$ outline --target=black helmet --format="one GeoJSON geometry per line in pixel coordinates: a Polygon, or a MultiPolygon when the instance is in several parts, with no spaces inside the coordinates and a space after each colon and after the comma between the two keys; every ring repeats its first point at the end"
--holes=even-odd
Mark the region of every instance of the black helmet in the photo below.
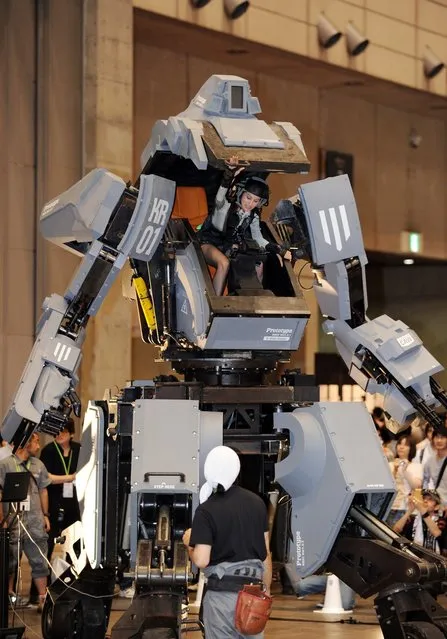
{"type": "Polygon", "coordinates": [[[259,177],[251,176],[240,181],[236,185],[236,202],[240,205],[241,196],[245,192],[251,193],[261,199],[257,208],[260,208],[269,204],[269,187],[265,180],[259,177]]]}

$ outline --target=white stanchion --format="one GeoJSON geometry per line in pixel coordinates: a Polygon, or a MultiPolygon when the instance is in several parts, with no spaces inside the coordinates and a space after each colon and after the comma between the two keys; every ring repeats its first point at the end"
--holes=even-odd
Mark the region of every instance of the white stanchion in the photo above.
{"type": "Polygon", "coordinates": [[[332,574],[329,574],[327,580],[323,609],[314,610],[314,612],[328,614],[344,614],[351,613],[353,610],[344,610],[342,603],[342,600],[340,586],[340,581],[338,577],[332,574]]]}

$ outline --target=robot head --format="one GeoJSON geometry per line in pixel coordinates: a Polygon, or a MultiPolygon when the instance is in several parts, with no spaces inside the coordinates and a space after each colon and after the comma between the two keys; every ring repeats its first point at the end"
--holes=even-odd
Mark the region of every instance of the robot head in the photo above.
{"type": "Polygon", "coordinates": [[[244,193],[249,193],[261,199],[255,208],[259,209],[269,204],[269,187],[265,180],[259,177],[251,176],[241,180],[235,183],[234,191],[230,196],[230,201],[236,201],[239,206],[242,206],[242,197],[244,193]]]}

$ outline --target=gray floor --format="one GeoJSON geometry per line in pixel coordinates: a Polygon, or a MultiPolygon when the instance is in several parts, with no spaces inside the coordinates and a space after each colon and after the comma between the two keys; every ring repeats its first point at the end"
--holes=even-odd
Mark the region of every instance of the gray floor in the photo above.
{"type": "MultiPolygon", "coordinates": [[[[352,614],[339,616],[335,615],[318,614],[314,612],[316,604],[322,601],[323,597],[319,595],[310,596],[302,600],[298,600],[293,596],[284,596],[279,593],[280,589],[279,584],[274,584],[273,590],[274,598],[273,612],[265,633],[266,639],[358,639],[382,639],[382,634],[373,607],[372,599],[364,600],[358,599],[356,607],[352,614]]],[[[25,637],[29,639],[42,637],[41,628],[41,618],[35,607],[31,607],[18,610],[10,614],[10,626],[25,625],[25,637]]],[[[113,601],[109,632],[131,601],[115,597],[113,601]]],[[[23,563],[23,576],[21,589],[24,595],[29,592],[29,568],[25,559],[23,563]]],[[[190,630],[185,630],[183,636],[200,639],[200,633],[192,626],[190,630]]],[[[447,607],[447,599],[444,595],[440,600],[441,604],[447,607]]],[[[191,615],[189,620],[194,620],[197,616],[191,615]]]]}

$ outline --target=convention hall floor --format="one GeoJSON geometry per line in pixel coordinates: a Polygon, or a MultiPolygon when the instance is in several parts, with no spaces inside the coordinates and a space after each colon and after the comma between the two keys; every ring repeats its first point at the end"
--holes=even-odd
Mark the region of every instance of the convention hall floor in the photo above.
{"type": "MultiPolygon", "coordinates": [[[[273,592],[274,596],[274,604],[272,617],[267,626],[265,634],[266,639],[375,639],[382,639],[382,634],[377,622],[371,600],[358,600],[354,613],[350,615],[336,616],[313,613],[316,603],[322,602],[322,596],[316,595],[310,596],[303,600],[298,600],[292,596],[284,596],[275,592],[280,587],[274,584],[273,592]]],[[[41,638],[40,617],[35,608],[25,608],[16,612],[21,617],[15,619],[15,625],[27,625],[25,639],[41,638]]],[[[115,598],[113,603],[110,627],[112,627],[119,617],[129,604],[129,600],[115,598]]],[[[200,639],[200,634],[192,625],[190,630],[184,632],[184,636],[193,639],[200,639]]],[[[29,571],[24,566],[23,593],[28,592],[29,580],[29,571]]],[[[442,605],[447,605],[447,599],[443,597],[442,605]]]]}

